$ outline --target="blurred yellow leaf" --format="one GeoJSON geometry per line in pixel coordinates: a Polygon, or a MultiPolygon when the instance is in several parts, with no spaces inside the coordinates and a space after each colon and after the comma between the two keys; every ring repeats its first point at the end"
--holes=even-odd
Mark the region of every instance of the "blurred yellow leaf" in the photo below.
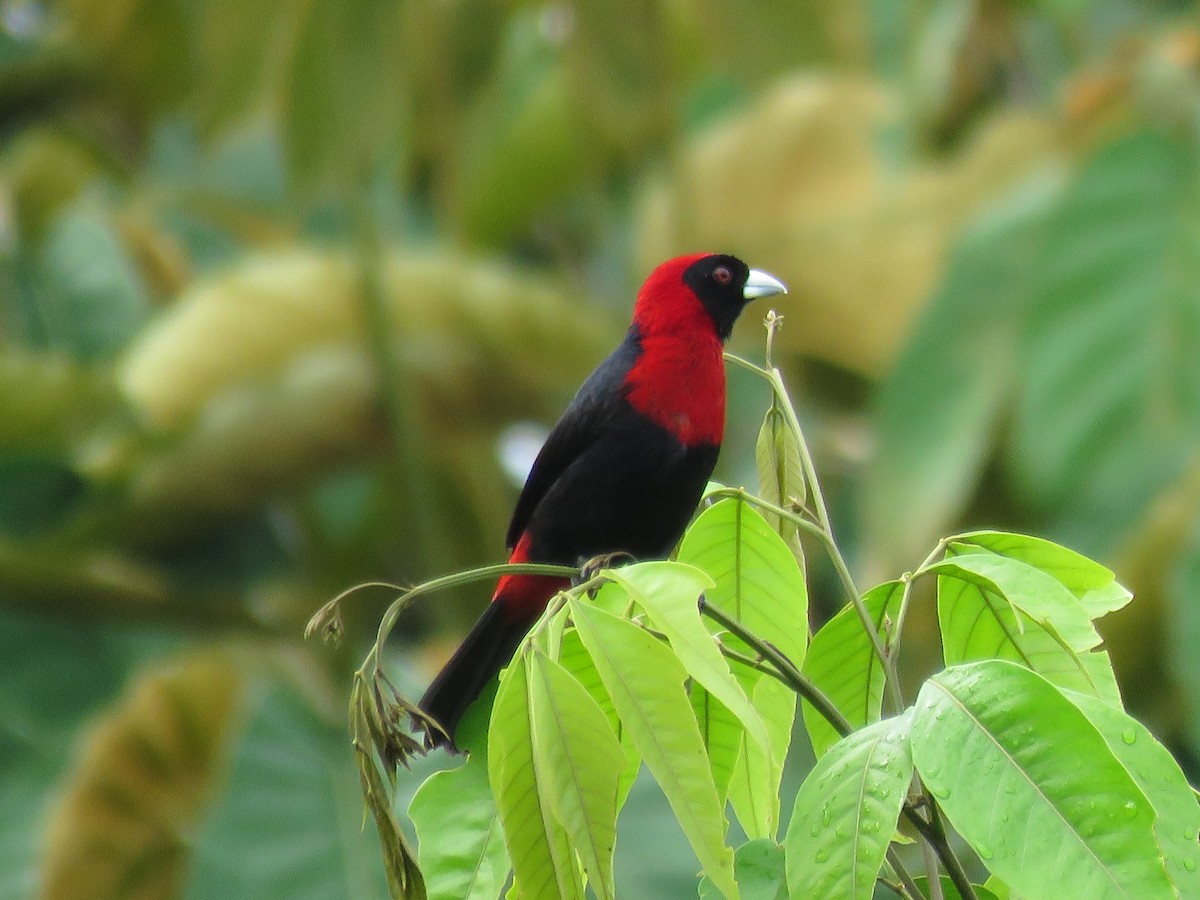
{"type": "Polygon", "coordinates": [[[207,405],[202,416],[176,443],[143,461],[136,469],[129,492],[129,536],[138,539],[167,536],[175,528],[205,528],[212,516],[251,507],[318,471],[332,468],[336,463],[384,438],[383,417],[376,401],[374,379],[367,358],[352,348],[333,346],[300,356],[275,379],[228,388],[207,405]]]}
{"type": "MultiPolygon", "coordinates": [[[[195,284],[141,336],[118,368],[118,382],[140,417],[164,438],[144,447],[99,448],[90,461],[92,474],[126,479],[127,512],[118,529],[136,540],[203,528],[214,517],[253,507],[342,462],[387,447],[388,431],[377,372],[365,333],[361,267],[349,254],[296,251],[251,261],[223,275],[195,284]]],[[[413,393],[413,420],[405,423],[427,447],[487,447],[503,423],[556,411],[619,336],[619,328],[531,272],[448,254],[389,256],[383,267],[383,293],[402,385],[388,387],[413,393]]],[[[477,494],[477,480],[465,479],[463,455],[442,449],[427,460],[448,483],[477,494]]]]}
{"type": "MultiPolygon", "coordinates": [[[[173,309],[145,331],[121,364],[118,377],[123,390],[150,425],[172,429],[192,420],[206,403],[231,386],[276,378],[300,357],[319,348],[365,345],[360,268],[349,254],[298,250],[254,259],[222,275],[196,283],[183,294],[173,309]]],[[[519,269],[443,253],[392,255],[384,266],[388,310],[401,353],[423,369],[444,369],[490,355],[504,373],[538,386],[568,375],[572,380],[589,369],[614,339],[615,330],[591,311],[571,303],[545,279],[519,269]],[[437,366],[419,366],[421,360],[437,358],[437,366]]]]}
{"type": "Polygon", "coordinates": [[[672,176],[651,188],[644,202],[637,244],[642,269],[674,253],[711,249],[737,253],[783,278],[791,293],[777,305],[783,313],[795,312],[778,340],[783,347],[807,353],[872,377],[881,374],[893,360],[911,321],[936,284],[948,245],[971,212],[1053,153],[1054,141],[1050,127],[1019,113],[1004,113],[989,123],[956,159],[893,172],[877,148],[877,137],[894,113],[895,101],[874,85],[861,79],[803,78],[784,81],[745,113],[710,130],[686,147],[672,176]]]}
{"type": "Polygon", "coordinates": [[[190,835],[211,791],[242,682],[228,660],[215,654],[193,656],[165,670],[144,675],[109,714],[95,726],[85,740],[83,754],[49,823],[42,896],[50,900],[86,900],[90,898],[160,898],[178,895],[189,853],[190,835]]]}

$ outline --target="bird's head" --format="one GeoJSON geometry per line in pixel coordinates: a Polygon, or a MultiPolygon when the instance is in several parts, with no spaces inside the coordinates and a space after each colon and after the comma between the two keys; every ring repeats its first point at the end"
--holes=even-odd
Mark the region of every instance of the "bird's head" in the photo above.
{"type": "Polygon", "coordinates": [[[658,266],[649,276],[639,292],[633,320],[643,332],[674,331],[689,327],[711,327],[722,342],[728,338],[738,317],[748,302],[754,299],[787,293],[784,284],[767,273],[752,268],[736,257],[724,254],[693,254],[672,259],[658,266]]]}

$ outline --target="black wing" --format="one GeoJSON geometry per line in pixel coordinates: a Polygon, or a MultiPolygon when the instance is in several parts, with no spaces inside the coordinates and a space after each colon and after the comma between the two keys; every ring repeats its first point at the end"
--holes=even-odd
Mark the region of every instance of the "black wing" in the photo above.
{"type": "Polygon", "coordinates": [[[600,436],[619,409],[626,376],[640,351],[636,333],[632,328],[623,343],[592,372],[555,425],[535,460],[512,515],[505,543],[511,551],[527,527],[535,509],[552,486],[580,455],[600,436]]]}

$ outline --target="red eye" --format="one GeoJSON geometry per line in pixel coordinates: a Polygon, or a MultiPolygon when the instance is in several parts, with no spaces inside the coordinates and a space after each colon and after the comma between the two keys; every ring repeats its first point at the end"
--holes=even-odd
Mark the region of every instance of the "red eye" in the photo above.
{"type": "Polygon", "coordinates": [[[732,273],[728,267],[723,266],[719,266],[712,273],[714,280],[720,285],[724,286],[729,284],[733,278],[732,273]]]}

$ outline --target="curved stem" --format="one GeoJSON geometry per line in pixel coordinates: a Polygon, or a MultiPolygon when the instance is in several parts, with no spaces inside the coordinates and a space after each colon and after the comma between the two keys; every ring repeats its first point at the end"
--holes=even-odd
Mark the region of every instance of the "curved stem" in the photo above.
{"type": "Polygon", "coordinates": [[[940,881],[937,856],[931,844],[926,841],[920,841],[920,847],[926,871],[929,888],[929,900],[945,900],[940,881]]]}
{"type": "Polygon", "coordinates": [[[812,498],[816,529],[806,529],[821,539],[850,602],[854,607],[869,638],[874,652],[884,667],[886,688],[891,703],[897,712],[903,709],[903,701],[893,667],[889,666],[889,653],[873,624],[846,561],[835,540],[827,507],[810,452],[788,391],[778,366],[765,369],[725,352],[726,360],[756,373],[767,380],[779,402],[779,406],[796,440],[804,479],[812,498]]]}
{"type": "Polygon", "coordinates": [[[906,622],[914,583],[926,573],[927,568],[937,560],[944,552],[949,539],[943,537],[914,573],[905,573],[902,577],[903,587],[899,609],[894,627],[885,665],[887,669],[887,679],[899,685],[899,678],[897,661],[900,645],[900,641],[906,622]]]}
{"type": "Polygon", "coordinates": [[[887,852],[887,860],[900,879],[904,890],[915,900],[922,900],[923,896],[912,877],[905,868],[894,846],[889,845],[887,852]]]}
{"type": "Polygon", "coordinates": [[[937,826],[921,817],[911,805],[906,804],[903,810],[903,814],[937,855],[963,900],[979,900],[964,869],[949,844],[946,835],[934,810],[937,805],[927,803],[931,811],[931,818],[938,822],[937,826]]]}
{"type": "Polygon", "coordinates": [[[793,662],[770,643],[753,634],[739,622],[705,601],[702,596],[700,603],[700,613],[715,621],[749,646],[779,672],[782,681],[811,704],[842,737],[854,730],[831,700],[805,676],[793,662]]]}
{"type": "Polygon", "coordinates": [[[940,809],[936,801],[926,790],[926,795],[930,812],[930,821],[938,839],[935,847],[949,876],[964,900],[978,900],[969,879],[959,860],[950,847],[947,834],[941,816],[940,809]]]}
{"type": "MultiPolygon", "coordinates": [[[[806,677],[799,670],[791,660],[768,642],[753,634],[740,623],[701,598],[700,613],[721,625],[749,646],[776,670],[778,679],[790,687],[811,704],[839,735],[845,737],[853,728],[829,698],[806,677]]],[[[924,820],[909,803],[905,805],[903,813],[932,849],[955,884],[963,900],[978,900],[959,860],[951,849],[936,812],[936,804],[927,792],[922,796],[925,803],[931,810],[932,821],[924,820]]],[[[726,655],[746,662],[754,668],[764,670],[762,666],[734,651],[728,651],[726,655]]]]}
{"type": "Polygon", "coordinates": [[[486,566],[436,578],[411,588],[390,605],[381,619],[376,640],[368,659],[373,656],[375,660],[375,668],[378,669],[383,646],[391,632],[399,615],[407,605],[419,596],[441,590],[509,574],[528,574],[567,577],[578,576],[579,570],[573,567],[530,563],[507,563],[486,566]]]}
{"type": "Polygon", "coordinates": [[[827,536],[826,532],[816,523],[793,511],[774,504],[755,495],[740,487],[723,487],[709,492],[708,497],[726,497],[740,500],[763,511],[780,517],[818,539],[825,540],[827,536]]]}

